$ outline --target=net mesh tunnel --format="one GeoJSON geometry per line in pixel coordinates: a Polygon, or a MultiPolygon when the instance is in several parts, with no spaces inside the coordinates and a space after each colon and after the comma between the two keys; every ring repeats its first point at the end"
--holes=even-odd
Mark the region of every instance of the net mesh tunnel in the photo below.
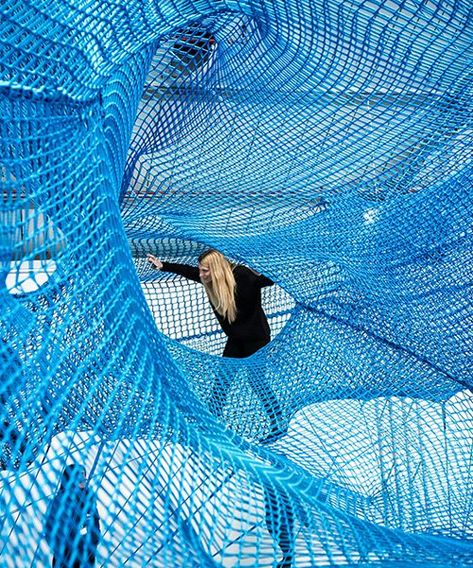
{"type": "Polygon", "coordinates": [[[472,471],[473,230],[472,225],[472,10],[469,2],[268,0],[190,2],[3,0],[0,24],[0,308],[0,555],[7,566],[91,566],[275,566],[279,568],[325,566],[467,566],[473,564],[472,471]],[[199,255],[211,247],[275,282],[263,290],[263,303],[271,329],[272,341],[247,359],[222,358],[226,339],[200,284],[152,268],[146,256],[196,266],[199,255]],[[275,415],[280,425],[276,436],[272,428],[275,415]]]}

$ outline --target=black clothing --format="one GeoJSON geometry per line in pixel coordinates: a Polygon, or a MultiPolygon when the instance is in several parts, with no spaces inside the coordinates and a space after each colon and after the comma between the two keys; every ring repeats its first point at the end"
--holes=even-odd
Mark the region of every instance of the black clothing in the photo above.
{"type": "Polygon", "coordinates": [[[62,485],[59,491],[52,501],[48,510],[45,527],[47,539],[53,553],[53,567],[60,568],[82,568],[94,566],[96,549],[100,539],[100,520],[96,505],[96,496],[89,488],[82,488],[67,483],[62,485]]]}
{"type": "MultiPolygon", "coordinates": [[[[246,343],[253,342],[260,342],[264,345],[270,341],[270,328],[261,304],[261,288],[275,284],[269,278],[258,274],[243,265],[236,265],[233,269],[236,285],[236,293],[235,300],[237,313],[235,321],[231,323],[214,309],[215,314],[225,334],[231,339],[242,340],[246,343]]],[[[201,284],[198,268],[188,265],[163,262],[161,270],[174,273],[201,284]]],[[[241,357],[250,356],[248,355],[241,355],[241,357]]]]}
{"type": "Polygon", "coordinates": [[[263,347],[269,343],[269,338],[268,340],[254,341],[248,341],[237,339],[232,338],[228,338],[223,353],[223,357],[236,358],[245,358],[250,356],[263,347]]]}

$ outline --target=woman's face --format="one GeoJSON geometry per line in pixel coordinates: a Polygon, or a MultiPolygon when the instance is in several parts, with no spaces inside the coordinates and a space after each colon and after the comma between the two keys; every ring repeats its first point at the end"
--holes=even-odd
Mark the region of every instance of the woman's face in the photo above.
{"type": "Polygon", "coordinates": [[[199,269],[199,276],[201,281],[205,283],[210,283],[212,279],[211,276],[211,272],[209,267],[205,263],[199,263],[198,267],[199,269]]]}
{"type": "Polygon", "coordinates": [[[82,471],[78,478],[78,484],[80,489],[84,489],[86,486],[86,473],[85,469],[82,469],[82,471]]]}

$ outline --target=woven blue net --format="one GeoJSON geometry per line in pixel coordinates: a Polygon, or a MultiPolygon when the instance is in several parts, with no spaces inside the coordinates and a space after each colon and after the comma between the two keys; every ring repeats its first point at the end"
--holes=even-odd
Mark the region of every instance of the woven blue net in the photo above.
{"type": "Polygon", "coordinates": [[[472,75],[473,15],[470,1],[410,0],[322,0],[172,1],[113,0],[1,0],[0,67],[0,374],[0,555],[4,566],[63,566],[278,566],[461,566],[473,564],[473,382],[472,75]],[[198,256],[209,247],[271,279],[276,285],[263,289],[264,308],[272,331],[272,341],[247,359],[221,357],[226,339],[200,284],[151,268],[146,255],[196,266],[198,256]],[[279,433],[274,437],[268,404],[278,405],[279,433]]]}

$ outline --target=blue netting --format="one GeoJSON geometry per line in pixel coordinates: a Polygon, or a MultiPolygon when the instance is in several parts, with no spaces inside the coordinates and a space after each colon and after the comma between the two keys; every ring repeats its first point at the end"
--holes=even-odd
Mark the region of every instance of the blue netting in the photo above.
{"type": "Polygon", "coordinates": [[[394,565],[457,566],[473,564],[472,456],[473,236],[472,150],[472,11],[470,1],[273,0],[157,2],[137,0],[1,0],[0,99],[0,307],[1,414],[0,451],[1,559],[5,566],[49,566],[54,555],[58,566],[303,566],[394,565]],[[145,259],[149,252],[164,260],[195,265],[199,254],[211,247],[275,280],[262,294],[273,341],[247,359],[222,358],[225,338],[200,285],[175,275],[153,270],[145,259]],[[278,407],[279,436],[273,436],[270,407],[278,407]]]}

